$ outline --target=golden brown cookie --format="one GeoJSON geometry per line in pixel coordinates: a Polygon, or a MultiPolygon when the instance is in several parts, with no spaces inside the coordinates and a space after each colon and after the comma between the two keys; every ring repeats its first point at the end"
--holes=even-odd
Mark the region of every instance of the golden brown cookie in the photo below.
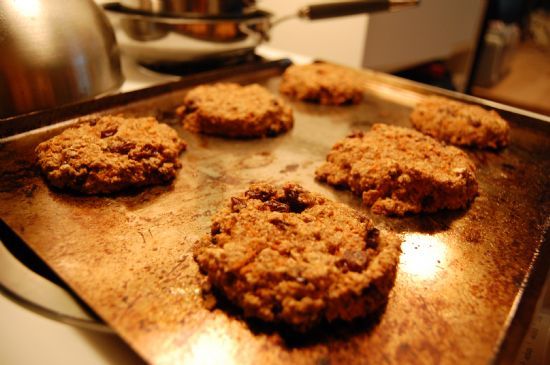
{"type": "Polygon", "coordinates": [[[473,146],[483,148],[500,148],[508,145],[509,133],[509,124],[493,110],[488,111],[479,106],[467,104],[439,96],[428,96],[418,103],[410,116],[410,120],[413,126],[418,130],[437,139],[456,145],[465,146],[473,146]]]}
{"type": "Polygon", "coordinates": [[[243,86],[233,83],[219,83],[208,85],[201,85],[189,91],[184,98],[183,106],[177,109],[182,118],[184,127],[193,132],[236,138],[249,138],[269,136],[274,136],[285,132],[293,127],[293,117],[292,110],[280,99],[258,84],[243,86]]]}
{"type": "Polygon", "coordinates": [[[280,92],[296,99],[330,105],[357,104],[363,99],[363,87],[358,77],[359,75],[356,71],[343,67],[330,64],[319,63],[304,65],[294,65],[287,68],[282,77],[280,88],[280,92]]]}
{"type": "Polygon", "coordinates": [[[206,235],[196,247],[194,257],[201,270],[207,274],[210,282],[225,294],[227,298],[242,308],[246,317],[255,317],[265,321],[285,323],[300,331],[307,330],[321,321],[348,320],[367,315],[383,305],[393,284],[400,253],[400,239],[391,232],[377,230],[370,219],[349,207],[305,190],[299,185],[288,183],[281,187],[268,184],[253,184],[242,194],[232,197],[226,206],[212,218],[211,234],[206,235]]]}
{"type": "Polygon", "coordinates": [[[353,134],[335,144],[327,157],[327,161],[316,170],[316,178],[335,186],[349,189],[356,194],[362,196],[364,204],[371,207],[374,213],[401,216],[407,213],[434,212],[443,209],[458,209],[466,207],[476,196],[478,187],[475,175],[475,165],[464,152],[455,147],[446,146],[431,138],[411,129],[381,124],[375,124],[369,132],[361,132],[353,134]]]}
{"type": "Polygon", "coordinates": [[[167,183],[175,178],[177,169],[181,166],[177,156],[186,148],[185,142],[179,138],[176,132],[168,126],[157,122],[156,118],[126,118],[118,116],[105,116],[92,121],[67,129],[60,134],[38,145],[36,151],[38,164],[47,181],[54,187],[76,191],[87,194],[110,193],[128,188],[167,183]]]}

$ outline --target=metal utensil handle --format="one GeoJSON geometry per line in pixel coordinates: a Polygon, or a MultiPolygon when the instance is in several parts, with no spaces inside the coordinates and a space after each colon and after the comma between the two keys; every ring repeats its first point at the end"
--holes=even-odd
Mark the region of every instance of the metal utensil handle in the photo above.
{"type": "Polygon", "coordinates": [[[313,20],[338,17],[365,13],[369,13],[385,11],[391,11],[418,5],[420,1],[418,0],[364,0],[360,1],[348,1],[334,2],[315,4],[305,6],[299,10],[298,15],[301,18],[305,18],[313,20]]]}

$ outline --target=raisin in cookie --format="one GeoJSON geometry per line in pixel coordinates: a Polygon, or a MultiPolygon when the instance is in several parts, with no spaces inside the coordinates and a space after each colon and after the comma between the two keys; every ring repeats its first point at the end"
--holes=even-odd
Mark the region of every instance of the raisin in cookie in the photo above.
{"type": "Polygon", "coordinates": [[[301,100],[315,102],[326,105],[332,105],[355,104],[359,103],[363,97],[363,88],[356,71],[336,65],[321,63],[315,63],[307,65],[294,65],[289,67],[282,76],[282,80],[280,86],[280,92],[293,98],[301,100]]]}
{"type": "Polygon", "coordinates": [[[321,321],[350,320],[371,313],[384,304],[393,285],[400,253],[400,239],[394,234],[384,230],[377,230],[370,219],[349,207],[305,190],[299,185],[288,183],[281,187],[268,184],[253,184],[246,192],[231,198],[227,205],[212,218],[211,233],[197,243],[194,255],[196,261],[211,283],[225,294],[227,298],[242,308],[246,317],[255,317],[265,321],[285,323],[300,331],[307,330],[321,321]]]}
{"type": "Polygon", "coordinates": [[[291,109],[281,100],[273,95],[265,88],[257,84],[243,86],[233,83],[219,83],[208,85],[201,85],[189,91],[184,98],[183,106],[177,109],[182,118],[184,127],[193,132],[236,138],[253,138],[267,136],[274,136],[288,131],[293,125],[293,114],[291,109]]]}
{"type": "Polygon", "coordinates": [[[361,132],[353,134],[335,144],[327,157],[327,161],[316,170],[316,178],[335,186],[349,189],[357,195],[361,195],[365,205],[371,206],[373,213],[399,216],[409,213],[432,212],[442,209],[458,209],[466,207],[476,196],[478,186],[475,174],[475,165],[464,152],[453,146],[446,146],[431,138],[411,129],[381,124],[375,124],[369,132],[361,132]]]}
{"type": "Polygon", "coordinates": [[[467,104],[438,96],[428,96],[418,103],[410,116],[410,120],[413,126],[418,130],[437,139],[445,141],[451,144],[463,146],[473,146],[483,148],[500,148],[508,145],[509,133],[509,124],[493,110],[486,110],[479,106],[467,104]]]}
{"type": "Polygon", "coordinates": [[[126,118],[118,116],[105,116],[92,121],[67,129],[60,134],[38,145],[36,151],[38,164],[47,181],[54,187],[76,191],[87,194],[98,194],[115,192],[128,188],[167,183],[175,178],[177,169],[181,166],[177,156],[186,148],[185,142],[179,138],[176,132],[168,126],[157,122],[156,118],[126,118]]]}

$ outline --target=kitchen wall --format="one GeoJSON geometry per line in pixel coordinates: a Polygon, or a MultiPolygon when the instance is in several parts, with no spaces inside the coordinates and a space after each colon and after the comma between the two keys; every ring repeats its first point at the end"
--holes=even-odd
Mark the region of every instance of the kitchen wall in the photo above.
{"type": "MultiPolygon", "coordinates": [[[[368,18],[365,14],[336,19],[311,21],[298,19],[287,20],[273,27],[271,34],[271,40],[268,45],[296,53],[310,56],[354,67],[361,67],[364,55],[364,48],[367,32],[368,18]]],[[[260,8],[273,11],[275,20],[285,15],[295,14],[303,5],[321,2],[318,0],[258,0],[257,3],[260,8]]]]}
{"type": "MultiPolygon", "coordinates": [[[[471,51],[476,39],[486,1],[482,0],[423,0],[419,7],[398,12],[354,16],[330,20],[314,21],[292,20],[282,23],[274,28],[272,32],[271,46],[355,67],[367,67],[387,71],[411,66],[437,58],[445,58],[471,51]]],[[[313,0],[259,0],[258,4],[261,8],[268,9],[278,16],[295,12],[304,4],[320,2],[313,0]]],[[[466,64],[471,60],[465,59],[466,64]]]]}
{"type": "Polygon", "coordinates": [[[381,13],[371,15],[364,49],[363,66],[386,71],[391,71],[415,65],[422,62],[442,58],[448,58],[458,54],[471,51],[477,42],[478,34],[487,1],[473,0],[423,0],[418,8],[392,13],[381,13]]]}

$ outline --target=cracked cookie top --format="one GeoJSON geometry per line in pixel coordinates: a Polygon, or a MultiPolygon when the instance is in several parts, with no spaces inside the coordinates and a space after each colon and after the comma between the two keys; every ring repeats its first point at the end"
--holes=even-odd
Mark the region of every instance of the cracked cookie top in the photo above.
{"type": "Polygon", "coordinates": [[[282,186],[275,186],[268,184],[253,184],[242,194],[230,198],[227,205],[212,218],[211,232],[200,241],[195,250],[195,259],[212,284],[219,289],[233,302],[242,308],[246,317],[256,317],[268,322],[284,322],[299,330],[306,330],[322,320],[331,321],[337,319],[350,320],[373,312],[385,302],[393,283],[400,251],[400,241],[394,234],[376,229],[367,216],[345,205],[331,201],[318,194],[310,193],[297,184],[288,183],[282,186]]]}

